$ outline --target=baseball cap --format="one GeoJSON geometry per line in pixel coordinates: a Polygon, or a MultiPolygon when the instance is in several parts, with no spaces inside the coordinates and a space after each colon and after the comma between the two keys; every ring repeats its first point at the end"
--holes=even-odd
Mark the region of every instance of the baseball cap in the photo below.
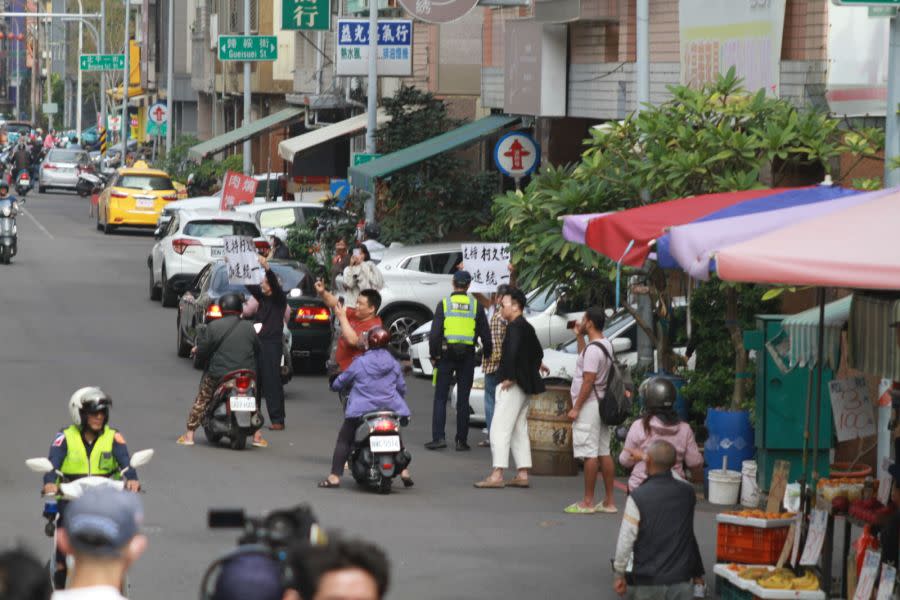
{"type": "Polygon", "coordinates": [[[466,285],[470,284],[472,280],[472,276],[469,272],[464,270],[460,270],[453,274],[452,282],[456,285],[466,285]]]}
{"type": "Polygon", "coordinates": [[[80,497],[71,502],[66,511],[66,529],[71,545],[76,551],[95,556],[118,556],[121,551],[139,531],[143,516],[142,503],[136,494],[109,488],[95,488],[87,491],[80,497]]]}
{"type": "Polygon", "coordinates": [[[216,581],[215,588],[212,600],[241,600],[249,598],[256,600],[281,600],[283,594],[282,573],[279,564],[271,557],[259,552],[249,552],[243,553],[239,551],[235,556],[226,560],[216,581]]]}

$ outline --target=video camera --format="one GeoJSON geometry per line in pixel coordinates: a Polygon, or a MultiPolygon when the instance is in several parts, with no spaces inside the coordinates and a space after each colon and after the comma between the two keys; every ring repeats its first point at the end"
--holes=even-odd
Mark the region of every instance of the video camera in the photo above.
{"type": "Polygon", "coordinates": [[[259,545],[267,547],[278,555],[289,546],[305,542],[311,545],[320,545],[326,542],[324,531],[320,527],[310,505],[302,504],[293,508],[275,510],[266,515],[258,517],[247,515],[244,509],[208,509],[208,527],[212,529],[222,528],[243,529],[243,533],[238,541],[239,545],[259,545]]]}

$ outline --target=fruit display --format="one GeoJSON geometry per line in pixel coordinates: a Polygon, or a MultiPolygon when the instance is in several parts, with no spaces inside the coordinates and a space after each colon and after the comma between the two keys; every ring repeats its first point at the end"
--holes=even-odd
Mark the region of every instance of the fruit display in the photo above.
{"type": "Polygon", "coordinates": [[[862,498],[864,483],[864,479],[838,478],[823,478],[818,481],[817,486],[817,495],[820,496],[828,509],[836,497],[845,497],[851,502],[862,498]]]}
{"type": "Polygon", "coordinates": [[[778,512],[770,513],[757,509],[746,509],[748,510],[732,511],[726,511],[720,514],[731,515],[744,518],[769,519],[792,519],[795,515],[795,513],[788,512],[780,513],[778,512]]]}
{"type": "Polygon", "coordinates": [[[865,523],[875,525],[883,523],[887,518],[898,509],[892,502],[885,506],[875,498],[871,498],[864,500],[859,500],[851,503],[849,507],[848,514],[852,517],[865,523]]]}
{"type": "Polygon", "coordinates": [[[739,565],[728,565],[728,569],[736,573],[740,579],[754,581],[761,587],[767,589],[819,590],[819,579],[812,571],[808,570],[801,576],[796,576],[792,570],[785,568],[780,569],[771,567],[759,566],[746,567],[739,565]]]}
{"type": "Polygon", "coordinates": [[[827,600],[827,595],[820,589],[820,581],[813,570],[805,570],[799,575],[786,568],[778,569],[774,567],[759,564],[719,563],[714,566],[713,571],[717,578],[717,583],[724,590],[734,590],[737,594],[721,596],[728,598],[753,598],[759,600],[827,600]]]}

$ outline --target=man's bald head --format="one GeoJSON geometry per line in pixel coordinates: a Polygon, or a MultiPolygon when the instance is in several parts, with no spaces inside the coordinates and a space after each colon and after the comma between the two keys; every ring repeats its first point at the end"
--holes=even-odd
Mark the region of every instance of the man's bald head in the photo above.
{"type": "Polygon", "coordinates": [[[663,473],[672,469],[676,461],[676,450],[672,444],[663,440],[657,440],[651,443],[647,451],[648,461],[648,474],[653,475],[663,473]]]}

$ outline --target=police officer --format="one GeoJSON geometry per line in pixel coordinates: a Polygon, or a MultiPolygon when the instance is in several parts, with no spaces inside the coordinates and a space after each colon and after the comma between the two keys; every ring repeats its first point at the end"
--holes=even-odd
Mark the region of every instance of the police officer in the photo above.
{"type": "MultiPolygon", "coordinates": [[[[100,387],[85,387],[78,390],[71,396],[68,406],[72,424],[58,433],[50,447],[49,459],[53,466],[64,475],[66,480],[74,480],[88,475],[120,478],[121,470],[128,467],[123,474],[126,480],[125,488],[134,492],[141,490],[136,471],[129,466],[130,458],[126,442],[122,434],[108,424],[112,403],[110,398],[100,387]]],[[[58,494],[60,481],[57,474],[52,471],[44,475],[43,494],[58,494]]],[[[64,586],[66,575],[66,564],[64,555],[57,550],[57,572],[54,576],[58,589],[64,586]]],[[[64,507],[61,502],[59,526],[64,527],[64,507]]]]}
{"type": "Polygon", "coordinates": [[[457,426],[455,447],[458,452],[470,450],[467,440],[469,425],[469,397],[473,381],[475,362],[475,339],[480,338],[484,354],[489,356],[492,352],[492,341],[489,325],[483,307],[471,296],[467,294],[472,278],[468,272],[460,270],[453,275],[453,293],[438,304],[435,310],[429,340],[431,360],[436,369],[436,379],[433,409],[433,439],[424,446],[430,450],[446,448],[445,434],[446,406],[454,374],[457,382],[457,426]]]}

